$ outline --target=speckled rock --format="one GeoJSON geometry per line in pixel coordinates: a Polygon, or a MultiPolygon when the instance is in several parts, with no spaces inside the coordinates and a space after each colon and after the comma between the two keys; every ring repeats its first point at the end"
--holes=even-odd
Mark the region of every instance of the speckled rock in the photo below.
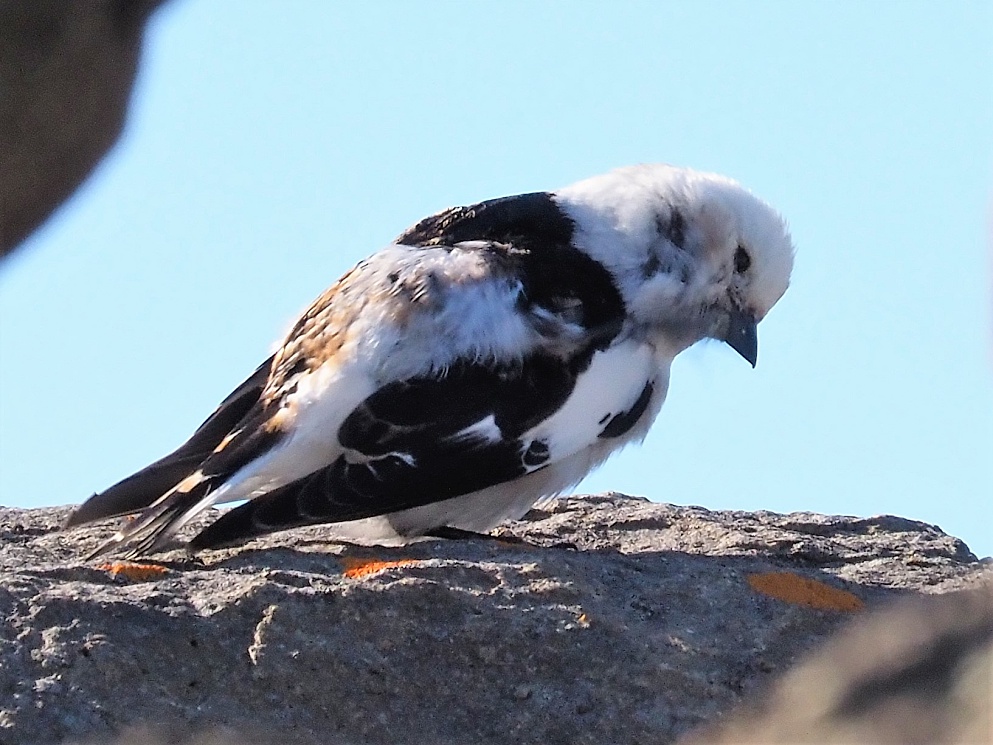
{"type": "Polygon", "coordinates": [[[718,716],[789,667],[795,659],[858,614],[904,594],[941,594],[976,584],[988,569],[962,543],[930,525],[894,517],[863,518],[710,511],[610,495],[559,500],[506,528],[528,544],[491,541],[429,541],[393,548],[329,544],[318,527],[283,533],[235,548],[189,557],[178,551],[163,555],[157,567],[140,572],[83,563],[79,558],[114,528],[110,525],[59,533],[67,509],[0,510],[0,610],[6,619],[0,639],[0,743],[104,742],[123,731],[134,742],[138,728],[170,742],[191,733],[233,742],[370,743],[665,743],[718,716]]]}

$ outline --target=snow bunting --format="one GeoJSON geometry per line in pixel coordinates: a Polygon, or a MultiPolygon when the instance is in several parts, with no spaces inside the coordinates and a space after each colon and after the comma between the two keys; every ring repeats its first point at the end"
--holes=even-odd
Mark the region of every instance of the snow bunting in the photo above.
{"type": "Polygon", "coordinates": [[[475,534],[522,515],[539,500],[562,493],[625,444],[643,439],[665,400],[671,363],[678,353],[704,338],[723,340],[754,366],[757,354],[756,326],[787,289],[795,253],[786,225],[776,211],[729,178],[665,165],[643,165],[619,169],[552,192],[535,192],[445,210],[418,223],[340,278],[299,318],[277,352],[240,385],[178,450],[88,500],[70,516],[67,526],[141,512],[92,555],[114,551],[133,557],[163,549],[184,524],[211,505],[240,501],[186,544],[192,550],[211,548],[298,526],[333,523],[355,538],[371,540],[475,534]]]}

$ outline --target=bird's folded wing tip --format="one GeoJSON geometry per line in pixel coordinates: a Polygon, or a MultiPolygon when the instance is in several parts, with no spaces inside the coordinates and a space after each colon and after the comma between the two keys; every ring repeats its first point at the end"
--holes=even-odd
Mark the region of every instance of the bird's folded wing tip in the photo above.
{"type": "Polygon", "coordinates": [[[62,521],[61,529],[65,530],[77,527],[90,521],[81,516],[81,505],[76,505],[70,512],[66,518],[62,521]]]}

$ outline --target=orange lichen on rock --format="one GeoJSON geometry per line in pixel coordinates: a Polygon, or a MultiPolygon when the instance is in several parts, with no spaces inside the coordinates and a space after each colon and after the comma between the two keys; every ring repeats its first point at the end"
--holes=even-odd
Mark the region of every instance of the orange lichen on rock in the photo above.
{"type": "Polygon", "coordinates": [[[347,557],[342,559],[344,570],[343,575],[351,579],[358,579],[388,569],[396,567],[410,565],[420,563],[416,560],[412,559],[404,559],[389,561],[380,561],[347,557]]]}
{"type": "Polygon", "coordinates": [[[752,589],[764,595],[786,602],[806,606],[820,610],[828,610],[844,612],[857,612],[864,608],[864,602],[851,593],[830,586],[824,583],[789,572],[771,572],[749,574],[747,580],[752,589]]]}
{"type": "Polygon", "coordinates": [[[168,573],[169,570],[164,566],[153,564],[141,564],[121,562],[100,564],[97,568],[109,572],[111,575],[133,581],[146,581],[159,578],[168,573]]]}

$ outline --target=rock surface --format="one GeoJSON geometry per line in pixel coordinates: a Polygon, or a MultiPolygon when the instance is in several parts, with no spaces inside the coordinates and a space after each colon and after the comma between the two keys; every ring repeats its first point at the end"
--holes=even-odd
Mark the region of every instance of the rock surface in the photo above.
{"type": "Polygon", "coordinates": [[[848,621],[901,595],[946,593],[976,585],[990,570],[962,542],[929,525],[895,517],[862,518],[710,511],[608,495],[558,500],[506,529],[531,545],[486,541],[429,541],[393,548],[329,544],[318,527],[289,532],[191,558],[173,551],[151,570],[105,568],[79,561],[113,526],[58,532],[67,509],[0,510],[0,611],[6,619],[0,639],[0,743],[106,742],[114,734],[148,728],[165,742],[203,731],[232,742],[369,743],[666,743],[719,716],[786,670],[797,658],[848,621]]]}
{"type": "Polygon", "coordinates": [[[678,745],[739,745],[743,743],[794,745],[801,743],[891,743],[895,745],[934,745],[938,743],[993,743],[993,583],[986,581],[979,588],[906,601],[873,616],[833,638],[815,657],[785,674],[768,693],[742,707],[725,720],[697,731],[678,745]]]}

